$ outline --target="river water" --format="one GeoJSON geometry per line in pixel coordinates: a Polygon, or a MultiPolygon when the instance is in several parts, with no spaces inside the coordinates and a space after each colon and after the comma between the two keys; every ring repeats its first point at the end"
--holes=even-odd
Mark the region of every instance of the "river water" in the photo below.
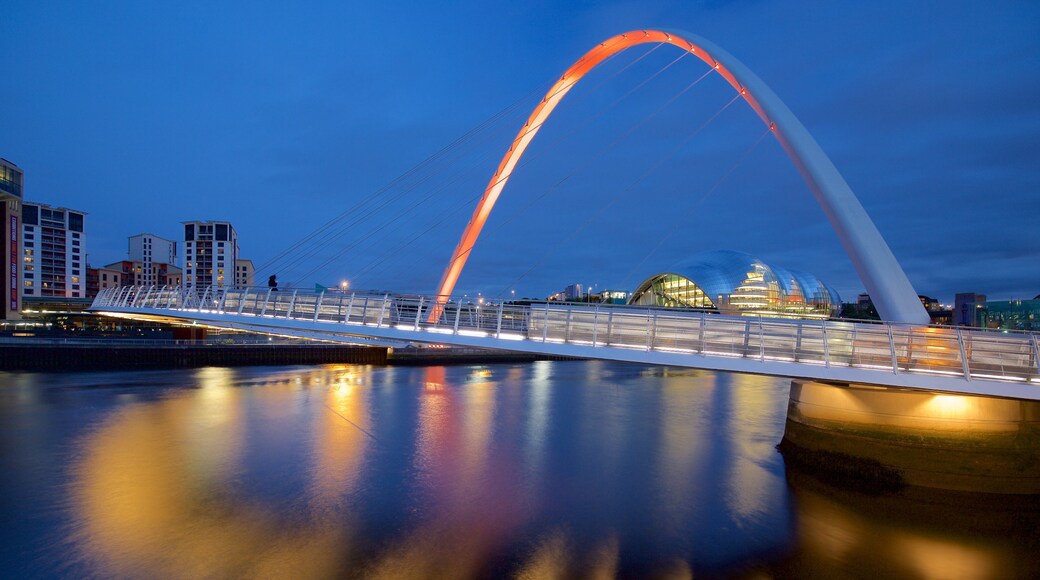
{"type": "Polygon", "coordinates": [[[217,368],[177,371],[0,375],[0,514],[3,518],[0,570],[7,577],[381,577],[385,578],[550,577],[838,577],[979,578],[1040,577],[1040,508],[1033,499],[944,493],[914,489],[874,496],[788,468],[775,448],[783,433],[789,383],[786,379],[598,362],[567,362],[471,366],[395,367],[346,366],[217,368]]]}

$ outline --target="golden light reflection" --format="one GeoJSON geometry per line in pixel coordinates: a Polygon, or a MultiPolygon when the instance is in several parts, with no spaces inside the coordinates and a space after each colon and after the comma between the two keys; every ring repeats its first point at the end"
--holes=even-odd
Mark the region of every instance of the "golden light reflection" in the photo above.
{"type": "Polygon", "coordinates": [[[765,464],[775,454],[774,427],[768,423],[769,418],[776,416],[773,406],[777,404],[777,397],[770,392],[778,379],[751,375],[732,374],[730,384],[725,387],[730,390],[733,402],[731,415],[734,425],[729,432],[742,434],[732,439],[735,450],[726,501],[735,515],[738,523],[743,519],[749,519],[766,512],[781,501],[780,497],[781,487],[776,484],[777,475],[766,469],[765,464]]]}
{"type": "Polygon", "coordinates": [[[702,418],[711,413],[713,392],[715,387],[713,378],[692,384],[686,376],[674,378],[666,377],[660,401],[661,441],[661,450],[659,454],[658,482],[668,509],[662,512],[668,519],[658,525],[676,528],[688,517],[697,495],[691,487],[698,479],[698,470],[703,468],[711,438],[707,430],[709,423],[702,418]]]}
{"type": "Polygon", "coordinates": [[[319,420],[315,421],[313,481],[311,494],[315,509],[328,510],[342,509],[349,496],[357,488],[367,447],[372,436],[367,405],[367,390],[360,384],[360,374],[354,369],[331,371],[326,379],[325,402],[326,412],[319,415],[319,420]]]}
{"type": "Polygon", "coordinates": [[[237,415],[218,408],[211,414],[196,407],[210,407],[212,393],[202,389],[189,396],[121,408],[81,442],[81,458],[74,469],[70,506],[77,522],[72,539],[81,557],[95,565],[100,575],[112,577],[194,577],[255,576],[293,571],[304,576],[328,576],[334,574],[339,564],[341,535],[337,526],[319,525],[287,532],[282,521],[261,504],[252,502],[225,503],[235,483],[228,468],[213,468],[215,458],[234,454],[205,452],[200,463],[199,448],[222,445],[239,431],[237,415]],[[202,434],[213,439],[200,445],[196,440],[202,434]],[[185,437],[171,438],[169,433],[188,433],[185,437]],[[214,415],[229,421],[209,422],[214,415]]]}

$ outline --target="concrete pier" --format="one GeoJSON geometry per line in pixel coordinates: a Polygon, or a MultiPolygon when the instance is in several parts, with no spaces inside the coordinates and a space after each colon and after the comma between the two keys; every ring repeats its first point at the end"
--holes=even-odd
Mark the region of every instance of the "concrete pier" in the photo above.
{"type": "Polygon", "coordinates": [[[792,383],[784,438],[780,448],[789,460],[818,469],[834,468],[852,477],[881,478],[891,483],[965,491],[1010,494],[1040,494],[1040,402],[981,396],[940,394],[924,391],[865,385],[842,385],[796,380],[792,383]]]}

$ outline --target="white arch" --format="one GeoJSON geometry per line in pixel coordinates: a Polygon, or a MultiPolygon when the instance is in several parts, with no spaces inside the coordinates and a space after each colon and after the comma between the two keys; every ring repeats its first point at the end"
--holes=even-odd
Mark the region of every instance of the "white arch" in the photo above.
{"type": "MultiPolygon", "coordinates": [[[[437,292],[439,300],[446,301],[452,291],[466,261],[497,199],[527,147],[550,114],[571,88],[588,72],[609,56],[636,45],[647,43],[667,43],[687,51],[704,61],[730,83],[767,125],[802,175],[835,231],[869,293],[883,320],[927,324],[930,319],[911,284],[878,230],[837,169],[797,118],[761,79],[731,55],[709,41],[692,34],[654,30],[639,30],[615,36],[593,48],[566,71],[537,106],[501,161],[462,236],[443,275],[437,292]]],[[[434,309],[431,319],[438,314],[434,309]]]]}

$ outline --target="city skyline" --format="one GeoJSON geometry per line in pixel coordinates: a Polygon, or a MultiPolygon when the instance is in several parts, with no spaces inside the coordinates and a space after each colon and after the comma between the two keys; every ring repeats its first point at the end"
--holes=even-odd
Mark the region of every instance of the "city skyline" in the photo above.
{"type": "MultiPolygon", "coordinates": [[[[759,74],[796,113],[842,172],[885,237],[918,292],[950,301],[955,292],[981,292],[993,299],[1031,298],[1040,291],[1040,239],[1030,224],[1040,217],[1033,154],[1040,142],[1040,65],[1020,55],[1035,54],[1038,10],[1032,6],[955,4],[940,11],[885,3],[865,8],[737,2],[686,5],[618,3],[594,9],[546,5],[530,14],[516,6],[445,10],[416,6],[405,14],[372,7],[324,7],[291,13],[283,7],[179,8],[160,14],[130,5],[92,9],[70,6],[60,14],[24,2],[11,8],[12,31],[0,44],[11,84],[5,91],[10,126],[0,137],[0,153],[26,171],[26,200],[86,211],[92,222],[90,260],[97,266],[120,257],[127,236],[145,230],[175,240],[178,222],[193,219],[229,220],[242,234],[246,253],[262,263],[487,118],[544,85],[590,47],[615,34],[645,25],[689,30],[719,43],[759,74]]],[[[851,302],[863,288],[807,188],[774,141],[755,143],[761,128],[743,102],[725,110],[728,97],[717,82],[683,95],[684,88],[705,70],[662,50],[642,58],[634,51],[573,95],[574,102],[531,148],[543,154],[518,172],[460,282],[459,293],[546,295],[572,282],[624,290],[698,251],[731,248],[814,272],[851,302]],[[653,81],[588,129],[587,118],[649,79],[653,81]],[[642,123],[631,143],[594,156],[599,145],[642,123]],[[715,109],[725,112],[702,136],[692,133],[715,109]],[[689,137],[691,143],[646,177],[642,175],[689,137]],[[619,159],[632,164],[627,172],[614,171],[619,159]],[[728,178],[723,170],[748,153],[728,178]]],[[[373,237],[385,246],[359,246],[300,285],[348,278],[384,247],[394,248],[429,225],[421,219],[432,205],[463,208],[351,284],[403,291],[432,291],[472,207],[464,202],[480,193],[536,95],[486,131],[480,149],[462,150],[458,188],[445,187],[434,202],[407,201],[420,209],[373,237]]]]}

